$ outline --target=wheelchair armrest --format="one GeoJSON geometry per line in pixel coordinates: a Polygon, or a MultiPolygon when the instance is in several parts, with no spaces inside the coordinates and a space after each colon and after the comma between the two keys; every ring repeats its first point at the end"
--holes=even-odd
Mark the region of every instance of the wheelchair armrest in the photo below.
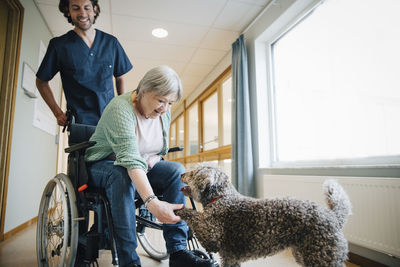
{"type": "Polygon", "coordinates": [[[169,148],[168,153],[173,152],[182,151],[185,149],[182,147],[171,147],[173,148],[169,148]]]}
{"type": "Polygon", "coordinates": [[[90,147],[96,144],[96,142],[94,141],[84,141],[86,142],[79,143],[66,148],[65,147],[65,152],[68,153],[70,153],[76,151],[82,150],[90,147]]]}

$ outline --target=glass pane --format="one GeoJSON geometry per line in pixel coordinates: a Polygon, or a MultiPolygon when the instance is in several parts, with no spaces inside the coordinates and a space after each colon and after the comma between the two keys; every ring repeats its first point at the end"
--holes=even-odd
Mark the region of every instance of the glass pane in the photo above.
{"type": "Polygon", "coordinates": [[[231,159],[227,159],[225,160],[220,161],[219,165],[222,170],[227,174],[231,182],[232,178],[231,177],[231,159]]]}
{"type": "Polygon", "coordinates": [[[231,144],[231,137],[232,107],[232,78],[230,77],[224,82],[222,86],[223,94],[223,145],[227,145],[231,144]]]}
{"type": "Polygon", "coordinates": [[[198,107],[197,103],[193,105],[192,105],[188,111],[189,121],[188,133],[189,143],[189,151],[189,155],[197,154],[198,152],[198,123],[199,125],[198,116],[198,107]]]}
{"type": "MultiPolygon", "coordinates": [[[[170,143],[169,147],[175,147],[176,145],[176,122],[173,122],[170,127],[170,143]]],[[[168,155],[168,159],[175,159],[176,157],[175,153],[169,153],[168,155]]]]}
{"type": "Polygon", "coordinates": [[[276,146],[278,160],[283,161],[316,160],[358,158],[377,156],[391,156],[400,154],[400,83],[398,68],[400,60],[400,17],[397,13],[400,9],[400,1],[383,0],[378,3],[374,0],[337,0],[324,2],[312,13],[272,45],[274,75],[276,146]]]}
{"type": "Polygon", "coordinates": [[[203,124],[204,122],[203,128],[203,132],[204,150],[208,150],[213,149],[218,147],[218,97],[217,93],[215,93],[203,102],[203,108],[204,117],[203,124]]]}
{"type": "MultiPolygon", "coordinates": [[[[177,122],[178,124],[178,135],[177,146],[182,147],[184,147],[184,116],[182,115],[178,118],[177,122]]],[[[182,151],[178,152],[176,152],[177,156],[178,157],[182,157],[184,156],[184,152],[182,151]]]]}
{"type": "Polygon", "coordinates": [[[198,163],[186,163],[185,166],[185,168],[187,172],[191,171],[195,169],[198,163]]]}

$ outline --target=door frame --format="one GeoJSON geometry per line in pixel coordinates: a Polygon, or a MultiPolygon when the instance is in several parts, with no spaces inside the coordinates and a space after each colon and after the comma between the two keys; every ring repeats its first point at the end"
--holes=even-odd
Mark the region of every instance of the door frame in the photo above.
{"type": "Polygon", "coordinates": [[[3,66],[3,70],[0,74],[2,77],[0,87],[0,153],[0,237],[0,241],[4,240],[4,227],[6,208],[7,193],[9,173],[10,157],[12,138],[13,123],[15,104],[17,82],[18,76],[20,53],[22,34],[24,11],[23,7],[19,0],[0,0],[3,4],[5,3],[8,9],[8,18],[6,28],[6,35],[4,57],[4,61],[0,62],[3,66]]]}

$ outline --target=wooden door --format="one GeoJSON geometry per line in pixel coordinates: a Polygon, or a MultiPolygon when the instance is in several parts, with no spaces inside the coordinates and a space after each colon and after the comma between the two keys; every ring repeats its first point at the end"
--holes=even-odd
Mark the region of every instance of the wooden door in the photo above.
{"type": "Polygon", "coordinates": [[[0,0],[0,210],[0,241],[4,239],[4,219],[6,206],[9,163],[11,147],[12,131],[12,121],[14,110],[15,97],[18,73],[20,48],[22,31],[23,14],[24,8],[18,0],[0,0]]]}

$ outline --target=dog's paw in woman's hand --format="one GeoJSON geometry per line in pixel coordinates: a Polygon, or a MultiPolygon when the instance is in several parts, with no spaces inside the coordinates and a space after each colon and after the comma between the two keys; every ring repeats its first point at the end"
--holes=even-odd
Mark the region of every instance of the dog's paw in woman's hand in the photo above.
{"type": "Polygon", "coordinates": [[[175,213],[178,217],[179,215],[183,220],[187,220],[190,219],[197,214],[197,211],[193,210],[194,209],[182,208],[184,209],[176,210],[175,209],[175,213]]]}

